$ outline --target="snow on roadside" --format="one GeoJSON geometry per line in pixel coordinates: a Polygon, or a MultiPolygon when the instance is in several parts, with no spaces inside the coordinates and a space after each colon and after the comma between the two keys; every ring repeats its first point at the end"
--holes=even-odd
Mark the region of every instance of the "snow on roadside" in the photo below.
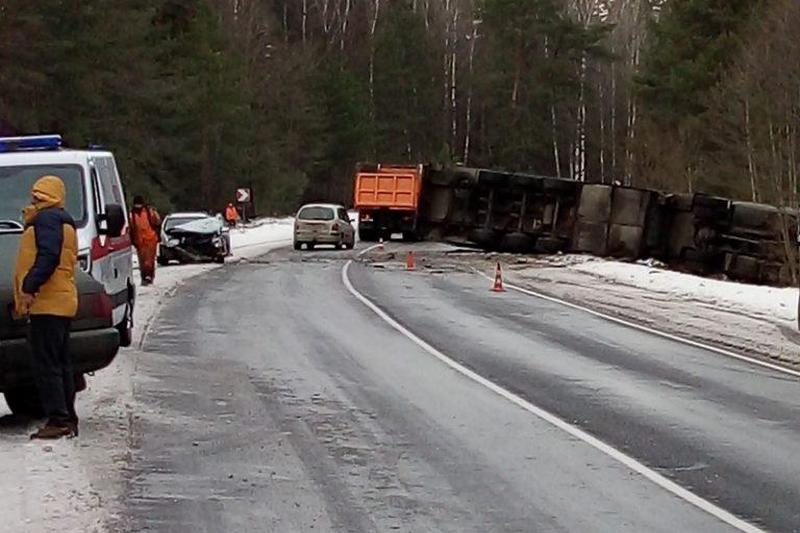
{"type": "Polygon", "coordinates": [[[263,254],[274,248],[291,245],[293,237],[293,218],[267,219],[261,220],[259,225],[245,229],[237,228],[231,230],[231,241],[234,260],[239,259],[249,259],[263,254]]]}
{"type": "MultiPolygon", "coordinates": [[[[136,328],[133,348],[122,349],[110,367],[89,378],[89,388],[79,395],[77,408],[81,419],[81,436],[76,439],[52,442],[30,441],[27,436],[36,429],[37,423],[11,423],[8,416],[0,420],[0,512],[3,519],[3,531],[34,533],[56,530],[66,532],[99,532],[116,530],[123,505],[121,499],[125,486],[124,471],[129,453],[131,425],[137,416],[132,378],[135,372],[140,346],[147,327],[163,303],[178,290],[183,282],[190,278],[216,268],[221,265],[187,265],[159,268],[154,285],[139,288],[135,317],[136,328]]],[[[293,222],[289,219],[262,219],[248,228],[232,230],[233,261],[253,258],[275,248],[291,244],[293,222]]],[[[1,402],[0,415],[8,414],[1,402]]]]}
{"type": "Polygon", "coordinates": [[[708,304],[737,310],[744,314],[760,317],[766,320],[778,320],[795,324],[797,316],[798,289],[768,287],[700,277],[654,267],[641,263],[627,263],[612,261],[594,260],[575,265],[571,268],[579,272],[583,272],[600,277],[608,281],[670,294],[677,298],[698,300],[708,304]]]}
{"type": "Polygon", "coordinates": [[[731,348],[750,355],[794,365],[800,364],[800,335],[796,330],[798,289],[758,286],[701,277],[660,268],[652,262],[628,263],[584,256],[567,255],[533,259],[524,263],[508,266],[509,281],[667,332],[731,348]]]}

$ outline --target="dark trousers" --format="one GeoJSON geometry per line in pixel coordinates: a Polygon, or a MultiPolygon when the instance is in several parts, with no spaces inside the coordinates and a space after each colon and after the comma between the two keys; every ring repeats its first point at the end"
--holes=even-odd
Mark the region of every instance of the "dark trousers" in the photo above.
{"type": "Polygon", "coordinates": [[[30,320],[29,335],[28,339],[32,354],[32,367],[35,380],[43,410],[50,424],[59,425],[70,423],[78,424],[74,403],[75,399],[75,381],[69,349],[69,335],[71,320],[67,318],[48,315],[31,315],[30,320]]]}

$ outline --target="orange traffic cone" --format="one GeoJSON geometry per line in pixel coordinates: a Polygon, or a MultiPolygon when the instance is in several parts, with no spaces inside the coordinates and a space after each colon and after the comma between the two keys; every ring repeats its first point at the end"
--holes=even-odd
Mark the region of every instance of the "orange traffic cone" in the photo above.
{"type": "Polygon", "coordinates": [[[492,292],[496,292],[498,293],[505,292],[505,290],[503,282],[501,265],[498,260],[496,267],[496,271],[494,283],[491,289],[492,292]]]}
{"type": "Polygon", "coordinates": [[[407,252],[406,269],[408,271],[414,271],[416,267],[415,266],[415,261],[414,252],[412,251],[407,252]]]}

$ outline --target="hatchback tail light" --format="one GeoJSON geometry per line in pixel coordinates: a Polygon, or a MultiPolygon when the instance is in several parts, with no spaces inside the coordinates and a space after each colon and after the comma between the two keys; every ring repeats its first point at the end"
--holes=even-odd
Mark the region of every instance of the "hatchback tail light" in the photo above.
{"type": "Polygon", "coordinates": [[[113,308],[113,304],[111,298],[104,292],[95,293],[89,294],[83,297],[88,310],[92,317],[97,318],[112,320],[113,308]]]}

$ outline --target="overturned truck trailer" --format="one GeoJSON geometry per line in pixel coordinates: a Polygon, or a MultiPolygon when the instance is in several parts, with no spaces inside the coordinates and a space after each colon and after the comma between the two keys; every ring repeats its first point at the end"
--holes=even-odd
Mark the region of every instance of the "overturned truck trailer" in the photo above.
{"type": "Polygon", "coordinates": [[[704,275],[723,274],[732,279],[755,283],[786,285],[794,283],[797,275],[797,212],[768,205],[742,202],[700,194],[668,194],[651,190],[603,184],[587,184],[564,179],[478,168],[426,166],[424,170],[418,217],[418,230],[425,238],[475,244],[483,249],[523,253],[571,252],[630,259],[653,258],[661,260],[676,268],[704,275]]]}

